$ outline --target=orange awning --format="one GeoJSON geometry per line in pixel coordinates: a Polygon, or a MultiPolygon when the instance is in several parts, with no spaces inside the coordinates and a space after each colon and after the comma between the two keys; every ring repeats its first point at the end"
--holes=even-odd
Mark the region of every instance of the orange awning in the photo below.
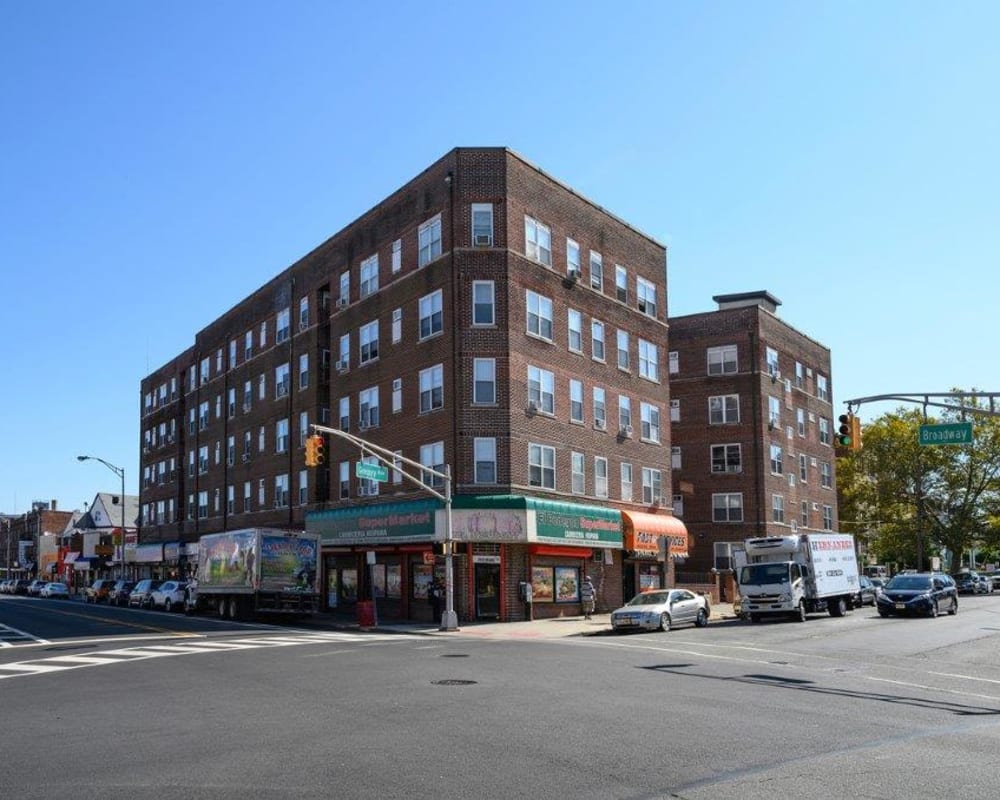
{"type": "Polygon", "coordinates": [[[659,536],[667,539],[669,556],[687,558],[689,548],[689,534],[683,522],[672,515],[664,514],[651,514],[643,512],[623,512],[622,514],[625,549],[643,553],[651,553],[655,554],[659,552],[659,536]]]}

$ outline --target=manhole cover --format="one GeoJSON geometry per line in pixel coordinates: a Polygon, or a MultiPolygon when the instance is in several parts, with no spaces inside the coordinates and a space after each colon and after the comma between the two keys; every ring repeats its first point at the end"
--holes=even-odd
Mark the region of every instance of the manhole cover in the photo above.
{"type": "Polygon", "coordinates": [[[469,654],[442,654],[442,658],[464,658],[469,657],[469,654]]]}
{"type": "Polygon", "coordinates": [[[444,679],[442,680],[432,681],[432,685],[451,686],[458,686],[473,685],[478,682],[473,680],[451,679],[444,679]]]}

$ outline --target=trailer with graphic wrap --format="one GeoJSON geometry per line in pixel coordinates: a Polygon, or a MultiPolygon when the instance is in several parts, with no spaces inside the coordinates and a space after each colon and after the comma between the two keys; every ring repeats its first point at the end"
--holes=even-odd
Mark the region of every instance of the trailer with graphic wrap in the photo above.
{"type": "Polygon", "coordinates": [[[189,588],[185,606],[189,613],[206,612],[232,619],[249,617],[261,613],[313,614],[319,609],[319,595],[316,584],[321,540],[318,534],[274,529],[251,528],[204,535],[199,539],[197,576],[189,588]]]}

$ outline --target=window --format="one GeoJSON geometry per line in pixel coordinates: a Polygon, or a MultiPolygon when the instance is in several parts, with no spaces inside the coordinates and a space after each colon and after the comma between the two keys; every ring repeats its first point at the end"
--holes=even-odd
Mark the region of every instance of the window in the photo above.
{"type": "Polygon", "coordinates": [[[804,384],[804,367],[801,362],[795,361],[795,374],[794,383],[797,388],[803,388],[804,384]]]}
{"type": "Polygon", "coordinates": [[[538,337],[552,342],[553,330],[553,311],[552,300],[529,290],[526,295],[527,333],[538,337]]]}
{"type": "Polygon", "coordinates": [[[376,320],[361,327],[359,334],[360,364],[366,364],[378,358],[379,350],[379,322],[376,320]]]}
{"type": "Polygon", "coordinates": [[[303,448],[309,435],[309,415],[307,411],[302,411],[299,415],[299,429],[298,446],[303,448]]]}
{"type": "Polygon", "coordinates": [[[230,340],[229,344],[228,365],[229,369],[233,369],[236,365],[237,357],[237,340],[230,340]]]}
{"type": "Polygon", "coordinates": [[[823,529],[829,531],[833,531],[833,510],[831,505],[825,505],[822,507],[823,521],[823,529]]]}
{"type": "Polygon", "coordinates": [[[223,373],[223,348],[218,348],[216,356],[216,369],[215,371],[217,375],[223,373]]]}
{"type": "Polygon", "coordinates": [[[769,396],[768,399],[768,425],[770,429],[780,428],[780,422],[781,406],[780,399],[775,397],[769,396]]]}
{"type": "Polygon", "coordinates": [[[712,495],[713,518],[713,522],[742,522],[743,518],[743,502],[742,493],[719,493],[712,495]]]}
{"type": "Polygon", "coordinates": [[[605,335],[604,324],[597,320],[592,320],[591,329],[592,327],[592,357],[596,360],[605,361],[605,335]]]}
{"type": "Polygon", "coordinates": [[[290,387],[290,365],[286,363],[275,368],[275,399],[283,397],[289,393],[290,387]]]}
{"type": "Polygon", "coordinates": [[[798,458],[799,462],[799,478],[800,482],[805,483],[807,482],[807,465],[808,459],[806,454],[799,454],[798,458]]]}
{"type": "Polygon", "coordinates": [[[551,237],[549,228],[530,217],[525,216],[525,238],[526,256],[531,259],[550,267],[552,263],[551,252],[551,237]]]}
{"type": "Polygon", "coordinates": [[[216,419],[221,419],[222,415],[222,395],[216,395],[215,400],[215,415],[216,419]]]}
{"type": "Polygon", "coordinates": [[[737,372],[737,345],[725,345],[727,346],[712,347],[707,349],[708,375],[734,374],[737,372]]]}
{"type": "Polygon", "coordinates": [[[710,449],[711,459],[711,469],[712,473],[738,473],[742,472],[741,450],[741,445],[737,443],[731,443],[729,444],[712,445],[710,449]]]}
{"type": "Polygon", "coordinates": [[[607,426],[606,403],[606,396],[605,389],[601,387],[594,387],[593,394],[594,427],[600,430],[605,430],[607,426]]]}
{"type": "Polygon", "coordinates": [[[298,505],[304,505],[308,504],[308,470],[300,470],[298,484],[298,505]]]}
{"type": "Polygon", "coordinates": [[[620,466],[620,473],[621,489],[620,494],[622,500],[631,502],[633,494],[633,472],[631,464],[623,462],[620,466]]]}
{"type": "Polygon", "coordinates": [[[474,483],[479,484],[495,484],[497,480],[496,469],[496,439],[491,437],[476,437],[474,441],[474,483]]]}
{"type": "Polygon", "coordinates": [[[277,421],[275,430],[276,434],[276,438],[275,453],[281,453],[287,452],[289,448],[289,423],[288,419],[282,419],[277,421]]]}
{"type": "Polygon", "coordinates": [[[227,437],[226,458],[226,462],[228,466],[233,466],[235,462],[236,449],[235,436],[231,435],[227,437]]]}
{"type": "Polygon", "coordinates": [[[473,281],[473,325],[480,326],[491,326],[495,324],[495,289],[493,281],[473,281]]]}
{"type": "Polygon", "coordinates": [[[338,419],[340,431],[349,431],[350,427],[349,412],[349,397],[342,397],[339,401],[338,419]]]}
{"type": "Polygon", "coordinates": [[[584,454],[579,452],[571,452],[571,491],[575,494],[585,494],[586,488],[585,467],[584,454]]]}
{"type": "Polygon", "coordinates": [[[580,265],[580,249],[578,243],[571,239],[567,238],[566,244],[567,262],[567,275],[574,275],[578,276],[582,273],[580,265]]]}
{"type": "Polygon", "coordinates": [[[363,430],[372,427],[376,427],[379,423],[379,396],[378,387],[374,386],[359,392],[359,427],[363,430]]]}
{"type": "Polygon", "coordinates": [[[642,440],[658,443],[660,442],[660,413],[659,408],[651,404],[640,402],[641,436],[642,440]]]}
{"type": "Polygon", "coordinates": [[[276,329],[275,340],[276,344],[281,343],[289,339],[290,335],[290,309],[287,307],[278,312],[276,320],[276,329]]]}
{"type": "Polygon", "coordinates": [[[574,379],[570,379],[569,386],[570,412],[570,419],[572,422],[583,423],[584,419],[583,392],[583,385],[581,381],[574,379]]]}
{"type": "Polygon", "coordinates": [[[259,329],[259,346],[262,350],[266,346],[267,342],[267,320],[261,322],[259,329]]]}
{"type": "Polygon", "coordinates": [[[253,335],[251,331],[245,333],[244,354],[244,361],[250,360],[252,356],[253,342],[253,335]]]}
{"type": "Polygon", "coordinates": [[[392,271],[394,275],[403,268],[403,239],[396,239],[392,244],[392,271]]]}
{"type": "Polygon", "coordinates": [[[442,251],[441,226],[441,218],[440,214],[421,225],[418,229],[418,266],[422,267],[439,257],[442,251]]]}
{"type": "Polygon", "coordinates": [[[603,291],[603,266],[601,254],[594,251],[590,251],[590,279],[592,288],[599,291],[603,291]]]}
{"type": "Polygon", "coordinates": [[[629,351],[629,334],[625,331],[619,329],[617,332],[617,364],[620,369],[625,370],[630,370],[629,351]]]}
{"type": "Polygon", "coordinates": [[[796,409],[796,422],[797,432],[799,437],[805,437],[806,431],[805,409],[796,409]]]}
{"type": "MultiPolygon", "coordinates": [[[[434,470],[439,473],[444,473],[445,469],[444,458],[444,446],[443,441],[421,446],[420,453],[420,463],[424,466],[434,470]]],[[[421,479],[424,483],[434,487],[442,487],[444,482],[443,477],[426,471],[421,471],[421,479]]]]}
{"type": "Polygon", "coordinates": [[[739,395],[731,395],[713,396],[709,398],[709,418],[710,424],[730,424],[739,422],[739,395]]]}
{"type": "Polygon", "coordinates": [[[379,269],[378,254],[376,253],[361,262],[359,272],[359,287],[360,297],[363,298],[375,293],[379,287],[379,269]]]}
{"type": "Polygon", "coordinates": [[[243,459],[244,461],[248,460],[251,454],[252,444],[252,432],[248,430],[244,432],[243,455],[243,459]]]}
{"type": "Polygon", "coordinates": [[[209,467],[209,459],[208,446],[204,445],[199,448],[198,453],[198,470],[199,474],[203,474],[207,472],[209,467]]]}
{"type": "Polygon", "coordinates": [[[670,422],[681,422],[680,400],[678,399],[670,399],[670,422]]]}
{"type": "Polygon", "coordinates": [[[616,265],[615,272],[616,299],[626,304],[628,300],[627,279],[627,270],[622,265],[616,265]]]}
{"type": "Polygon", "coordinates": [[[338,363],[337,367],[338,371],[343,371],[349,369],[350,365],[350,334],[343,334],[339,340],[338,363]]]}
{"type": "Polygon", "coordinates": [[[767,373],[772,376],[775,377],[779,376],[779,358],[777,350],[767,346],[766,351],[766,365],[767,373]]]}
{"type": "Polygon", "coordinates": [[[235,509],[235,487],[232,485],[228,485],[226,489],[226,510],[227,514],[233,514],[235,509]]]}
{"type": "Polygon", "coordinates": [[[419,300],[419,339],[422,340],[442,332],[443,328],[442,290],[438,290],[430,294],[426,295],[419,300]]]}
{"type": "Polygon", "coordinates": [[[266,446],[266,431],[263,425],[259,427],[258,436],[258,453],[264,453],[266,446]]]}
{"type": "Polygon", "coordinates": [[[207,490],[198,492],[198,515],[199,519],[204,519],[208,517],[208,493],[207,490]]]}
{"type": "Polygon", "coordinates": [[[350,271],[346,271],[341,274],[339,280],[339,293],[338,306],[347,306],[350,300],[350,271]]]}
{"type": "Polygon", "coordinates": [[[678,446],[671,446],[671,469],[678,470],[682,469],[682,449],[678,446]]]}
{"type": "Polygon", "coordinates": [[[471,224],[474,246],[493,246],[493,206],[489,203],[472,203],[471,208],[471,224]]]}
{"type": "Polygon", "coordinates": [[[658,347],[654,344],[638,339],[639,353],[639,376],[652,381],[658,381],[658,347]]]}
{"type": "Polygon", "coordinates": [[[529,472],[529,485],[551,489],[555,489],[555,449],[551,446],[529,443],[528,450],[529,472]]]}
{"type": "Polygon", "coordinates": [[[775,493],[772,497],[772,521],[776,523],[784,523],[784,497],[775,493]]]}
{"type": "Polygon", "coordinates": [[[817,395],[821,400],[828,401],[829,399],[829,393],[827,379],[824,375],[817,373],[816,379],[817,391],[817,395]]]}
{"type": "Polygon", "coordinates": [[[289,478],[288,474],[275,475],[275,495],[274,506],[277,508],[284,508],[289,506],[289,478]]]}
{"type": "Polygon", "coordinates": [[[392,314],[391,333],[391,339],[393,344],[396,344],[400,342],[402,338],[402,309],[398,308],[393,310],[392,314]]]}
{"type": "Polygon", "coordinates": [[[402,378],[395,378],[392,383],[392,413],[399,413],[402,409],[402,378]]]}
{"type": "Polygon", "coordinates": [[[258,398],[262,400],[266,399],[267,396],[266,391],[266,376],[264,373],[260,373],[258,380],[258,398]]]}
{"type": "Polygon", "coordinates": [[[528,365],[528,402],[534,404],[536,410],[546,414],[554,414],[554,374],[550,371],[528,365]]]}
{"type": "Polygon", "coordinates": [[[824,488],[832,488],[832,472],[830,462],[821,462],[820,467],[820,485],[824,488]]]}
{"type": "Polygon", "coordinates": [[[236,388],[229,388],[227,392],[227,417],[231,419],[236,415],[236,388]]]}
{"type": "Polygon", "coordinates": [[[630,435],[632,424],[631,404],[629,396],[618,395],[618,410],[619,430],[626,435],[630,435]]]}
{"type": "Polygon", "coordinates": [[[818,420],[819,438],[820,443],[822,444],[831,445],[830,420],[821,416],[818,420]]]}
{"type": "Polygon", "coordinates": [[[403,481],[403,470],[402,451],[394,451],[393,456],[393,463],[392,484],[401,484],[403,481]]]}
{"type": "Polygon", "coordinates": [[[642,468],[642,501],[650,505],[659,503],[662,496],[662,475],[660,470],[651,468],[642,468]]]}
{"type": "Polygon", "coordinates": [[[420,406],[420,412],[425,413],[443,407],[443,366],[439,364],[427,369],[421,370],[419,374],[420,406]]]}
{"type": "Polygon", "coordinates": [[[655,318],[657,313],[657,308],[656,289],[653,283],[641,277],[637,279],[637,307],[640,312],[655,318]]]}
{"type": "Polygon", "coordinates": [[[199,404],[199,430],[203,430],[208,427],[209,421],[209,401],[204,401],[199,404]]]}
{"type": "Polygon", "coordinates": [[[781,446],[772,444],[770,446],[770,468],[771,474],[778,475],[783,474],[783,452],[781,446]]]}
{"type": "Polygon", "coordinates": [[[299,329],[302,330],[306,329],[309,325],[310,318],[309,307],[309,296],[305,296],[300,298],[299,309],[299,329]]]}
{"type": "Polygon", "coordinates": [[[478,404],[495,404],[496,398],[495,358],[475,358],[474,363],[474,380],[473,403],[478,404]]]}
{"type": "Polygon", "coordinates": [[[800,502],[800,525],[807,528],[809,524],[809,502],[805,500],[800,502]]]}
{"type": "Polygon", "coordinates": [[[580,312],[574,309],[568,309],[568,347],[570,351],[582,353],[582,316],[580,312]]]}
{"type": "Polygon", "coordinates": [[[309,358],[308,353],[302,353],[299,358],[299,386],[300,390],[308,388],[309,384],[309,358]]]}
{"type": "Polygon", "coordinates": [[[351,462],[345,461],[339,463],[339,475],[338,482],[340,499],[348,499],[350,496],[350,468],[351,462]]]}

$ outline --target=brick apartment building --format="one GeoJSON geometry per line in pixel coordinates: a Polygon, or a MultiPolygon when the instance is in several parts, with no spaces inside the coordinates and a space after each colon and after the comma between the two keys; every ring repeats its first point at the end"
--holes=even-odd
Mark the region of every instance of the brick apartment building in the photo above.
{"type": "Polygon", "coordinates": [[[714,296],[718,310],[670,319],[669,379],[674,513],[682,518],[692,537],[691,557],[684,565],[682,578],[717,567],[728,569],[731,545],[750,537],[837,530],[834,436],[835,425],[831,391],[830,350],[777,318],[778,299],[766,291],[714,296]]]}
{"type": "Polygon", "coordinates": [[[322,591],[326,608],[351,609],[356,600],[376,596],[384,616],[429,619],[428,585],[444,571],[431,546],[444,535],[442,505],[393,469],[385,483],[355,478],[358,449],[328,434],[324,467],[306,469],[303,448],[312,423],[339,428],[435,469],[450,467],[454,492],[455,598],[459,619],[518,619],[579,613],[579,585],[585,572],[595,580],[599,608],[611,608],[639,589],[670,584],[671,555],[687,552],[687,530],[670,513],[671,478],[665,248],[505,148],[457,148],[196,334],[194,345],[142,380],[141,556],[151,575],[173,568],[190,571],[200,534],[252,526],[309,529],[322,534],[322,591]],[[533,587],[533,605],[522,602],[522,586],[533,587]]]}
{"type": "Polygon", "coordinates": [[[57,500],[45,501],[33,501],[31,510],[25,513],[5,516],[1,528],[3,535],[3,543],[0,555],[5,567],[5,577],[55,579],[55,569],[58,558],[59,538],[68,521],[73,517],[73,512],[57,510],[57,500]]]}

